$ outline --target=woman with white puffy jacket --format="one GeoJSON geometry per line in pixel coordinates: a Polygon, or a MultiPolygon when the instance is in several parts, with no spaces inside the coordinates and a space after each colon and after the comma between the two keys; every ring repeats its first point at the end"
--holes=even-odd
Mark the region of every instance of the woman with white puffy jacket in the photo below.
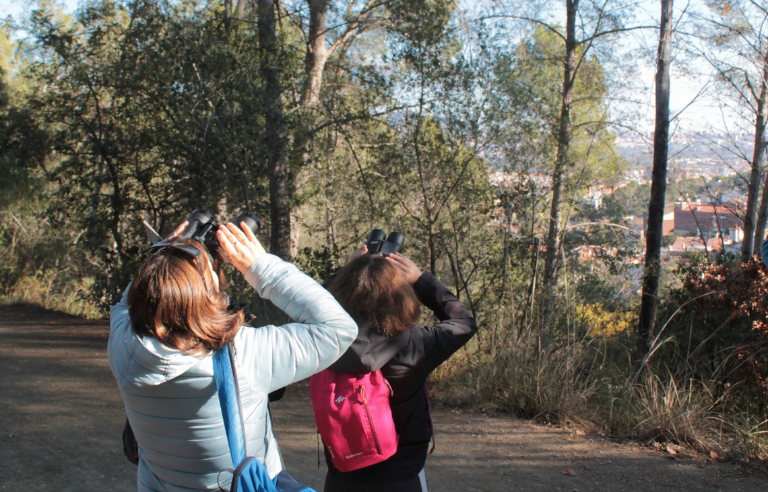
{"type": "Polygon", "coordinates": [[[242,409],[245,419],[247,452],[265,465],[271,478],[275,479],[282,471],[279,449],[267,413],[268,393],[325,369],[343,354],[358,334],[356,324],[327,291],[291,264],[265,252],[250,230],[228,224],[217,231],[218,240],[234,265],[261,297],[269,300],[296,321],[282,326],[243,327],[243,314],[227,314],[225,296],[218,291],[218,279],[211,268],[210,256],[201,242],[185,239],[172,239],[152,250],[119,303],[112,307],[110,316],[109,363],[123,397],[128,417],[139,446],[138,491],[178,491],[219,490],[219,472],[233,467],[213,374],[212,353],[229,343],[233,342],[242,409]]]}

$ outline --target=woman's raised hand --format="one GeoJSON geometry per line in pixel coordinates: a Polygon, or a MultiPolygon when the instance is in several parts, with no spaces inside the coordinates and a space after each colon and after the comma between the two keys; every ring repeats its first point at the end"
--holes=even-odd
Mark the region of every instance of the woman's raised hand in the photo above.
{"type": "Polygon", "coordinates": [[[217,233],[217,237],[224,251],[230,258],[232,265],[244,274],[250,267],[255,262],[266,253],[266,252],[251,230],[246,226],[242,224],[242,229],[230,222],[225,225],[220,225],[217,233]]]}
{"type": "Polygon", "coordinates": [[[346,264],[350,263],[357,258],[367,253],[368,252],[367,245],[364,244],[364,245],[359,248],[352,253],[348,258],[346,264]]]}
{"type": "Polygon", "coordinates": [[[389,261],[401,271],[409,283],[413,284],[421,277],[422,273],[421,271],[415,263],[407,257],[399,253],[395,253],[387,256],[387,260],[389,261]]]}

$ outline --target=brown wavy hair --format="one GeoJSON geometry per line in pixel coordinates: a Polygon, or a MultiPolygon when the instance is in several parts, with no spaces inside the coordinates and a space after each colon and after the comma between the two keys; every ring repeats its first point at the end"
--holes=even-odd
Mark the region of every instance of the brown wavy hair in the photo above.
{"type": "Polygon", "coordinates": [[[369,254],[365,254],[346,265],[332,281],[328,289],[346,311],[352,316],[368,321],[381,335],[389,337],[397,335],[409,329],[419,319],[421,311],[419,301],[412,287],[403,274],[393,265],[383,257],[369,254]]]}
{"type": "MultiPolygon", "coordinates": [[[[137,335],[154,337],[164,344],[190,354],[198,354],[219,350],[234,338],[243,322],[243,312],[227,313],[227,298],[216,290],[211,271],[204,263],[202,270],[205,277],[204,283],[196,258],[167,246],[152,254],[142,263],[128,293],[128,305],[132,328],[137,335]]],[[[204,246],[197,241],[186,239],[174,239],[172,243],[183,243],[201,251],[200,262],[207,262],[209,256],[204,246]]]]}

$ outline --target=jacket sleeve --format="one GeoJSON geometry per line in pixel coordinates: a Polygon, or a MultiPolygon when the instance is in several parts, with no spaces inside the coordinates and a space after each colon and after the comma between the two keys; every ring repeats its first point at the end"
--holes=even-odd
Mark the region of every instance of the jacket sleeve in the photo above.
{"type": "Polygon", "coordinates": [[[238,362],[253,387],[267,393],[308,377],[326,368],[342,355],[357,336],[357,325],[330,294],[310,277],[301,272],[293,265],[275,256],[267,254],[254,263],[246,273],[245,278],[261,297],[268,300],[297,322],[278,326],[271,325],[254,328],[245,326],[241,328],[236,345],[238,362]]]}
{"type": "Polygon", "coordinates": [[[420,328],[411,337],[412,343],[405,349],[414,352],[409,356],[418,359],[424,358],[432,370],[437,367],[471,339],[477,331],[478,327],[472,315],[460,301],[436,278],[429,272],[424,272],[414,285],[414,289],[420,301],[433,312],[440,322],[436,325],[420,328]]]}
{"type": "Polygon", "coordinates": [[[123,380],[117,359],[121,357],[125,358],[129,355],[125,348],[124,335],[121,340],[120,335],[125,333],[129,329],[130,323],[130,319],[127,301],[127,296],[131,285],[130,283],[123,293],[119,302],[111,307],[110,312],[110,333],[108,343],[108,361],[113,374],[117,381],[119,386],[123,380]]]}

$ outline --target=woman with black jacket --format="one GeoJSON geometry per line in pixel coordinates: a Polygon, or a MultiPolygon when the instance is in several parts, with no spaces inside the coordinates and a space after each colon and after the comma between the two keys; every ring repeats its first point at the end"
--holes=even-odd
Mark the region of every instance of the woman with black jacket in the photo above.
{"type": "Polygon", "coordinates": [[[365,468],[349,472],[342,472],[335,468],[326,448],[325,455],[328,468],[324,492],[427,492],[424,469],[432,433],[426,382],[432,371],[470,340],[477,330],[475,320],[462,303],[438,280],[429,272],[423,272],[408,258],[398,253],[385,257],[366,254],[368,249],[364,246],[352,254],[342,270],[327,280],[324,284],[359,325],[358,337],[341,358],[329,368],[335,371],[350,374],[361,374],[380,370],[394,391],[390,403],[395,427],[399,437],[397,452],[387,460],[365,468]],[[440,322],[433,326],[413,326],[420,316],[419,301],[434,313],[440,322]]]}

